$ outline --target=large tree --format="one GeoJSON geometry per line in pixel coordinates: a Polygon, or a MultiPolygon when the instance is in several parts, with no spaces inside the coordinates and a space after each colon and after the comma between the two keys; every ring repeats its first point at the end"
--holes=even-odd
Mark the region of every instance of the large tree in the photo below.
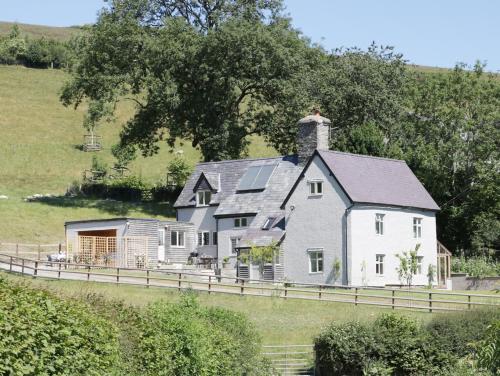
{"type": "MultiPolygon", "coordinates": [[[[298,91],[297,79],[306,75],[315,65],[312,57],[321,55],[320,50],[314,49],[292,28],[287,20],[278,16],[280,1],[233,0],[221,1],[144,1],[114,0],[110,7],[102,11],[96,24],[75,43],[76,60],[72,72],[72,79],[63,89],[62,100],[65,105],[79,105],[85,98],[94,102],[115,103],[119,100],[128,99],[136,102],[136,112],[124,127],[121,137],[122,146],[136,145],[147,156],[157,151],[159,140],[164,139],[172,146],[177,138],[191,140],[194,147],[199,147],[206,161],[240,157],[246,150],[248,135],[269,133],[269,129],[282,125],[283,115],[276,109],[285,102],[293,103],[298,91]]],[[[94,104],[93,108],[110,108],[94,104]]]]}

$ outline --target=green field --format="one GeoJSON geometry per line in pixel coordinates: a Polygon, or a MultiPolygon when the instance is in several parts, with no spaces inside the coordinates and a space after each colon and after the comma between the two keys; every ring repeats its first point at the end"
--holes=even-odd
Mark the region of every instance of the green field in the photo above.
{"type": "MultiPolygon", "coordinates": [[[[309,344],[322,328],[333,321],[347,321],[352,320],[367,321],[375,319],[380,312],[387,312],[387,309],[368,306],[355,306],[351,304],[309,301],[293,300],[285,300],[278,298],[239,296],[216,294],[197,293],[200,304],[208,306],[218,306],[245,313],[255,325],[262,337],[265,344],[309,344]]],[[[128,304],[136,306],[143,306],[157,300],[177,301],[181,295],[175,290],[170,290],[121,285],[117,286],[110,284],[89,282],[43,280],[16,276],[0,271],[0,276],[18,281],[24,280],[31,285],[47,288],[59,294],[72,296],[96,293],[101,294],[107,298],[121,300],[128,304]]],[[[427,321],[433,315],[425,313],[408,312],[406,313],[427,321]]]]}
{"type": "MultiPolygon", "coordinates": [[[[50,243],[64,240],[64,221],[69,220],[129,216],[166,218],[174,214],[167,204],[135,204],[101,200],[59,199],[52,200],[48,203],[29,203],[22,201],[25,196],[36,194],[63,194],[73,181],[81,179],[82,171],[90,167],[92,154],[80,150],[85,131],[82,126],[84,108],[75,109],[62,106],[59,101],[59,92],[68,75],[60,70],[42,70],[13,66],[0,66],[0,195],[7,195],[8,199],[0,199],[0,217],[3,225],[0,229],[0,242],[33,242],[50,243]]],[[[140,157],[130,165],[132,173],[151,183],[157,182],[165,177],[166,167],[172,155],[167,145],[162,145],[159,154],[148,158],[140,157]]],[[[121,126],[133,113],[133,105],[128,101],[119,104],[115,122],[102,125],[98,132],[103,138],[104,150],[97,153],[110,166],[114,160],[110,151],[111,146],[117,142],[121,126]]],[[[274,149],[268,148],[261,139],[254,138],[249,151],[251,156],[268,156],[277,154],[274,149]]],[[[179,144],[176,150],[182,149],[188,161],[193,165],[200,160],[200,153],[187,142],[183,145],[179,144]]]]}
{"type": "Polygon", "coordinates": [[[74,27],[57,27],[27,24],[7,22],[0,21],[0,36],[9,34],[14,24],[17,24],[22,34],[30,38],[40,38],[42,37],[54,39],[62,41],[67,41],[73,36],[80,32],[80,28],[76,26],[74,27]]]}

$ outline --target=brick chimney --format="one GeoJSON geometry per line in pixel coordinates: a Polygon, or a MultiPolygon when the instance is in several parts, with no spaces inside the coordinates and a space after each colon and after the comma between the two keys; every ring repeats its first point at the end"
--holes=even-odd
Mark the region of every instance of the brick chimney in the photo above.
{"type": "Polygon", "coordinates": [[[319,111],[315,110],[312,115],[307,116],[299,120],[298,124],[297,143],[297,150],[299,165],[305,165],[316,149],[321,150],[329,150],[329,138],[330,120],[320,115],[319,111]]]}

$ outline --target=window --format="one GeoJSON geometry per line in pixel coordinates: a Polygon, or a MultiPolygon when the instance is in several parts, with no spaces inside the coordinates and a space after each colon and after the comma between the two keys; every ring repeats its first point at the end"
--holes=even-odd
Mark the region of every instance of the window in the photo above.
{"type": "Polygon", "coordinates": [[[384,218],[385,216],[386,215],[377,213],[376,215],[375,222],[375,230],[377,235],[383,235],[384,233],[384,218]]]}
{"type": "Polygon", "coordinates": [[[211,195],[212,195],[211,191],[201,191],[197,192],[197,205],[200,206],[208,206],[210,203],[211,199],[211,195]]]}
{"type": "Polygon", "coordinates": [[[165,230],[161,229],[160,231],[159,229],[159,240],[158,244],[159,246],[163,246],[164,245],[165,235],[165,230]]]}
{"type": "Polygon", "coordinates": [[[423,258],[423,256],[417,256],[417,274],[422,274],[423,258]]]}
{"type": "Polygon", "coordinates": [[[422,218],[413,218],[413,234],[414,238],[421,238],[422,232],[422,218]]]}
{"type": "Polygon", "coordinates": [[[241,218],[235,218],[234,221],[234,227],[238,227],[236,228],[243,227],[247,227],[248,223],[247,218],[243,217],[241,218]]]}
{"type": "Polygon", "coordinates": [[[210,232],[208,231],[200,231],[202,232],[198,232],[198,244],[199,246],[203,246],[210,245],[210,232]]]}
{"type": "Polygon", "coordinates": [[[231,237],[230,239],[232,252],[233,254],[236,253],[236,249],[239,244],[241,238],[237,237],[231,237]]]}
{"type": "Polygon", "coordinates": [[[384,261],[385,255],[381,254],[377,254],[376,257],[376,265],[375,263],[376,271],[376,275],[383,275],[384,273],[384,261]]]}
{"type": "Polygon", "coordinates": [[[323,182],[321,181],[310,181],[309,183],[308,181],[309,187],[309,191],[310,195],[322,195],[323,193],[323,182]]]}
{"type": "Polygon", "coordinates": [[[177,247],[181,248],[184,247],[184,231],[171,231],[171,246],[173,247],[177,247]]]}
{"type": "Polygon", "coordinates": [[[218,234],[217,232],[213,232],[212,235],[212,243],[213,245],[217,245],[218,241],[218,234]]]}
{"type": "Polygon", "coordinates": [[[272,226],[274,222],[277,219],[274,217],[268,217],[265,222],[263,226],[262,227],[263,230],[269,230],[272,226]]]}
{"type": "Polygon", "coordinates": [[[321,250],[310,250],[308,251],[309,259],[309,272],[312,273],[322,273],[323,271],[323,251],[321,250]]]}

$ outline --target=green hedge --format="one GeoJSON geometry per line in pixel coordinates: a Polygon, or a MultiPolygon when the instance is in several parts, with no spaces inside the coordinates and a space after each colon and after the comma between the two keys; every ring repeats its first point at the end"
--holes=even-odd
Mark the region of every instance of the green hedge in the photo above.
{"type": "Polygon", "coordinates": [[[118,358],[119,348],[115,326],[91,313],[86,306],[76,301],[60,299],[45,291],[31,289],[27,286],[8,283],[0,277],[0,375],[109,375],[116,367],[118,358]]]}
{"type": "MultiPolygon", "coordinates": [[[[491,323],[500,318],[500,311],[480,311],[436,315],[426,326],[411,318],[393,314],[382,314],[373,324],[362,324],[354,322],[329,325],[315,340],[315,348],[318,370],[321,376],[330,375],[432,375],[469,374],[463,364],[467,360],[476,358],[474,343],[479,343],[486,334],[491,323]]],[[[478,373],[480,370],[472,370],[470,374],[478,373]]]]}

